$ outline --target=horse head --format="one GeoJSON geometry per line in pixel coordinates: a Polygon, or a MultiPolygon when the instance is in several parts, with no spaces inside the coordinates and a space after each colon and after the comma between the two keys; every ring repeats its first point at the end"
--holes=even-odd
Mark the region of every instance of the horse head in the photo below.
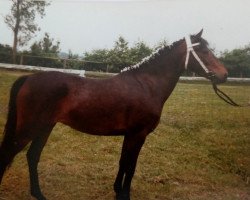
{"type": "Polygon", "coordinates": [[[187,69],[187,68],[196,73],[211,80],[214,84],[221,83],[225,82],[227,79],[228,73],[224,65],[216,58],[211,49],[209,49],[207,41],[201,37],[202,35],[203,30],[201,30],[198,34],[185,37],[186,48],[185,69],[187,69]]]}

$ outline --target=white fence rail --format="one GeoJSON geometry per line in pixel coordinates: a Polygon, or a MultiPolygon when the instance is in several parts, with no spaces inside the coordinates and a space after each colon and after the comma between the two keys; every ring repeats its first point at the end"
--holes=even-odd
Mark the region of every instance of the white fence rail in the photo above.
{"type": "MultiPolygon", "coordinates": [[[[34,66],[20,65],[8,64],[4,63],[0,63],[0,68],[11,69],[21,70],[34,71],[56,71],[68,73],[75,74],[79,75],[84,77],[86,73],[92,74],[90,73],[92,72],[87,72],[84,70],[65,69],[51,68],[34,66]]],[[[185,77],[181,76],[180,79],[182,81],[206,81],[208,80],[202,77],[185,77]]],[[[250,83],[250,78],[228,78],[227,82],[239,82],[250,83]]],[[[102,71],[102,74],[106,74],[111,76],[116,74],[113,73],[103,73],[102,71]]]]}
{"type": "Polygon", "coordinates": [[[8,64],[4,63],[0,63],[0,68],[11,69],[21,70],[34,71],[57,71],[67,73],[76,74],[84,77],[85,75],[85,70],[79,70],[67,69],[51,68],[35,66],[21,65],[8,64]]]}
{"type": "MultiPolygon", "coordinates": [[[[181,76],[180,79],[182,81],[209,81],[209,80],[203,77],[187,77],[181,76]]],[[[228,79],[227,77],[227,82],[237,82],[241,83],[239,82],[246,83],[250,83],[250,78],[233,78],[229,77],[228,79]]]]}

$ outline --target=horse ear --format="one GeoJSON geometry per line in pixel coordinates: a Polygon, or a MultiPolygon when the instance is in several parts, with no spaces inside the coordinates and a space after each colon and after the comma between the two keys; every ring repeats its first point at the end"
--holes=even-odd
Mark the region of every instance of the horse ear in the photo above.
{"type": "Polygon", "coordinates": [[[201,30],[197,35],[196,33],[195,37],[200,38],[201,38],[202,32],[203,34],[203,29],[201,29],[201,30]]]}

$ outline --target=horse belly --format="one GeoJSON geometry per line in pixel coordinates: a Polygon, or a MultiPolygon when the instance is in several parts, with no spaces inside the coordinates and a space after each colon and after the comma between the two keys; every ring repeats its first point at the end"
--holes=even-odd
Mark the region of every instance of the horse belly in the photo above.
{"type": "Polygon", "coordinates": [[[90,111],[87,110],[83,111],[75,109],[75,110],[70,111],[60,122],[73,128],[79,131],[95,135],[124,135],[126,131],[125,120],[125,116],[122,112],[118,112],[106,111],[97,109],[90,111]]]}

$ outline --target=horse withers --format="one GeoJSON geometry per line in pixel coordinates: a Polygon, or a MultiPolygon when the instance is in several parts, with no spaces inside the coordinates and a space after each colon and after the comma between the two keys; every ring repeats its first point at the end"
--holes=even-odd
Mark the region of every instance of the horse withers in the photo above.
{"type": "Polygon", "coordinates": [[[187,37],[173,43],[171,46],[165,46],[159,49],[150,56],[144,59],[136,65],[125,68],[118,75],[105,79],[95,79],[87,78],[56,72],[43,72],[21,77],[13,85],[10,93],[9,110],[5,127],[3,140],[0,149],[0,181],[2,181],[3,174],[14,158],[27,144],[31,142],[27,155],[30,177],[31,195],[39,200],[46,200],[40,189],[37,168],[41,153],[52,130],[56,123],[60,122],[82,132],[95,135],[122,135],[124,138],[117,177],[114,183],[114,189],[117,200],[129,200],[131,183],[135,170],[138,156],[141,149],[148,134],[152,132],[158,125],[163,106],[175,87],[182,72],[187,68],[192,71],[211,80],[214,83],[221,83],[226,81],[227,75],[227,71],[224,67],[213,54],[208,47],[208,43],[201,37],[202,31],[197,34],[187,37]]]}

